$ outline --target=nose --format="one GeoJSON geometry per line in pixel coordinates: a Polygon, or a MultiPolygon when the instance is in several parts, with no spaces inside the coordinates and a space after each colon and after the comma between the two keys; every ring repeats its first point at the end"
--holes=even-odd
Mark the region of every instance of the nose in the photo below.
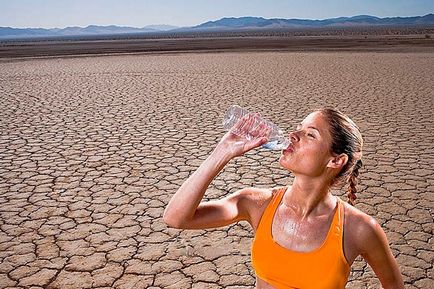
{"type": "Polygon", "coordinates": [[[299,141],[299,137],[296,131],[294,131],[290,133],[289,136],[289,137],[291,141],[291,142],[295,143],[293,142],[299,141]]]}

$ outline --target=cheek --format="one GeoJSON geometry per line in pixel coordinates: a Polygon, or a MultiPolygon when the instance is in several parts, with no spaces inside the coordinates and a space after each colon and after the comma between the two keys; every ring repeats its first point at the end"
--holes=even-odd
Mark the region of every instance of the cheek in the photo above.
{"type": "Polygon", "coordinates": [[[323,155],[323,151],[320,146],[316,146],[308,145],[310,146],[305,146],[300,148],[296,153],[297,158],[302,159],[300,160],[307,161],[314,160],[321,157],[323,155]]]}
{"type": "Polygon", "coordinates": [[[322,143],[318,143],[310,146],[307,146],[306,149],[305,153],[310,155],[316,158],[329,157],[330,155],[328,145],[322,143]]]}

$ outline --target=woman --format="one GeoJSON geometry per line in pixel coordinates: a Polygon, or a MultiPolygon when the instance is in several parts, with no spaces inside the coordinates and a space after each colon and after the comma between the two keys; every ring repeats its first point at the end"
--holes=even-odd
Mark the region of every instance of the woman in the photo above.
{"type": "MultiPolygon", "coordinates": [[[[290,133],[291,144],[283,150],[279,160],[280,165],[294,175],[294,180],[291,186],[280,188],[244,188],[222,199],[205,202],[201,201],[210,183],[229,161],[267,142],[268,129],[262,125],[252,132],[254,138],[250,140],[237,136],[231,131],[225,134],[214,150],[195,172],[186,180],[171,199],[164,213],[164,220],[168,226],[183,229],[200,229],[221,227],[243,220],[249,222],[256,234],[252,244],[252,263],[257,276],[256,288],[344,288],[350,272],[350,266],[360,254],[373,269],[384,288],[404,288],[402,277],[395,259],[391,252],[385,233],[374,219],[353,206],[356,198],[356,186],[361,162],[363,141],[358,128],[347,116],[334,109],[321,109],[308,115],[294,132],[290,133]],[[330,192],[332,186],[343,181],[348,183],[349,205],[330,192]]],[[[236,124],[237,129],[248,132],[251,127],[255,116],[250,114],[236,124]]]]}

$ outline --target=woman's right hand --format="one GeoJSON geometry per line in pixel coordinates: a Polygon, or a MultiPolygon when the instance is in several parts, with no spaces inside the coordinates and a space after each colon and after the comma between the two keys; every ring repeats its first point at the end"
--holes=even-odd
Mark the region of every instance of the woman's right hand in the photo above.
{"type": "Polygon", "coordinates": [[[239,210],[238,202],[242,195],[236,195],[218,202],[206,202],[201,204],[203,197],[211,182],[224,167],[231,158],[242,155],[246,152],[259,146],[267,142],[270,134],[271,130],[264,122],[262,125],[255,126],[258,122],[259,114],[249,114],[236,123],[234,127],[224,135],[214,150],[192,175],[184,182],[171,199],[165,210],[163,217],[165,223],[169,226],[176,228],[208,228],[221,226],[229,224],[244,218],[245,213],[239,210]],[[249,139],[245,138],[248,132],[249,139]]]}
{"type": "Polygon", "coordinates": [[[243,117],[223,136],[218,145],[221,148],[232,158],[243,155],[243,154],[268,142],[268,138],[272,130],[262,121],[258,126],[257,124],[260,117],[259,113],[254,114],[250,113],[243,117]]]}

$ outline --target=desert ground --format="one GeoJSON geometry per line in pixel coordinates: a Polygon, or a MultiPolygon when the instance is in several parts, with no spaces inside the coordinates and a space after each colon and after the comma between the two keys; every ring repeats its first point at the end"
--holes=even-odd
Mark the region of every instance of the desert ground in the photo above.
{"type": "Polygon", "coordinates": [[[219,35],[210,34],[188,35],[184,38],[177,37],[153,38],[132,37],[132,38],[103,37],[99,39],[87,38],[48,39],[0,41],[0,58],[69,56],[74,55],[131,54],[144,53],[191,52],[195,53],[202,52],[267,51],[355,51],[396,52],[432,52],[434,45],[434,29],[430,29],[425,34],[383,35],[368,34],[346,35],[281,35],[275,32],[270,35],[264,34],[237,34],[233,35],[226,33],[219,35]]]}
{"type": "MultiPolygon", "coordinates": [[[[168,228],[162,220],[163,210],[175,191],[209,154],[224,133],[221,122],[225,110],[232,104],[239,104],[272,120],[289,133],[310,111],[323,106],[335,107],[346,113],[360,126],[365,142],[358,197],[356,207],[374,217],[382,225],[409,289],[433,288],[434,128],[434,55],[432,51],[321,51],[311,52],[281,51],[181,53],[54,57],[48,58],[9,58],[0,61],[0,288],[255,288],[255,278],[250,259],[250,249],[253,233],[249,225],[243,222],[217,229],[186,231],[168,228]]],[[[232,161],[212,183],[204,199],[217,199],[246,186],[270,187],[291,184],[292,176],[278,165],[279,152],[260,149],[232,161]]],[[[359,256],[353,265],[347,288],[380,288],[380,283],[367,263],[359,256]]],[[[346,200],[344,189],[336,189],[334,193],[346,200]]]]}
{"type": "Polygon", "coordinates": [[[358,51],[393,52],[432,52],[434,45],[434,25],[417,25],[413,26],[335,27],[314,28],[270,29],[241,29],[230,31],[225,30],[217,31],[187,31],[133,34],[91,35],[55,37],[17,38],[0,38],[0,58],[35,57],[84,55],[121,54],[133,53],[190,52],[196,53],[200,52],[267,51],[358,51]]]}

